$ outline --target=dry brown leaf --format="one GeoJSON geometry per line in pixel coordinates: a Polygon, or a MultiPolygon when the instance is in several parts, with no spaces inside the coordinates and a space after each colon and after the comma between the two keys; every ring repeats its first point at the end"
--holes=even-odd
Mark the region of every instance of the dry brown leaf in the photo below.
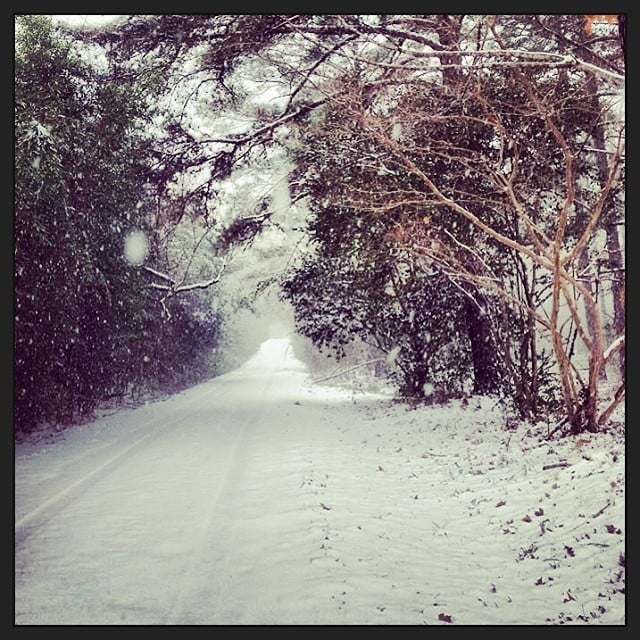
{"type": "Polygon", "coordinates": [[[618,19],[617,14],[586,14],[585,17],[585,31],[588,35],[592,35],[593,31],[593,24],[596,23],[609,23],[607,24],[617,23],[618,19]]]}

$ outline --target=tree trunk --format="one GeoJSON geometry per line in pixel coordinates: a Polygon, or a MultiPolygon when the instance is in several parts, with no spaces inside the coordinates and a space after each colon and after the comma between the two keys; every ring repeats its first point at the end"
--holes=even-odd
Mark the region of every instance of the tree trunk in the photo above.
{"type": "MultiPolygon", "coordinates": [[[[485,310],[486,303],[477,291],[472,291],[471,295],[479,304],[469,299],[465,310],[469,341],[471,346],[474,375],[474,393],[482,395],[493,393],[499,388],[502,377],[500,369],[497,365],[497,346],[494,341],[490,318],[486,317],[485,310]]],[[[461,36],[462,15],[439,15],[437,19],[435,28],[441,45],[451,51],[459,49],[461,36]]],[[[444,86],[455,87],[459,79],[460,69],[446,65],[461,65],[462,58],[460,54],[447,54],[439,56],[440,62],[444,67],[442,73],[444,86]]]]}
{"type": "MultiPolygon", "coordinates": [[[[589,247],[585,246],[578,259],[578,267],[580,274],[580,279],[584,285],[589,291],[594,300],[597,300],[601,292],[595,288],[599,285],[594,282],[594,277],[590,272],[590,264],[589,247]]],[[[596,330],[593,316],[588,310],[586,300],[584,303],[586,320],[589,334],[593,336],[596,330]]],[[[603,380],[607,379],[605,367],[602,367],[599,379],[603,380]]]]}
{"type": "Polygon", "coordinates": [[[480,306],[471,300],[467,302],[465,310],[468,333],[472,355],[474,375],[474,393],[481,395],[488,395],[494,393],[500,388],[503,377],[503,370],[498,365],[498,349],[493,337],[491,321],[484,308],[485,302],[476,292],[476,298],[480,298],[480,306]]]}
{"type": "MultiPolygon", "coordinates": [[[[438,35],[440,44],[447,50],[458,50],[461,37],[461,32],[462,16],[458,15],[439,15],[436,19],[435,29],[438,35]]],[[[440,63],[444,66],[442,73],[444,86],[454,86],[458,79],[461,70],[454,67],[449,67],[446,65],[459,65],[461,62],[461,54],[447,54],[439,56],[440,63]]]]}
{"type": "MultiPolygon", "coordinates": [[[[606,232],[606,245],[608,256],[608,265],[612,275],[611,292],[614,313],[613,322],[613,340],[625,332],[625,277],[623,257],[620,241],[616,216],[609,212],[605,212],[606,222],[604,227],[606,232]]],[[[599,120],[595,125],[592,134],[592,138],[596,156],[596,163],[600,185],[606,184],[609,171],[603,125],[599,120]]],[[[588,81],[591,92],[594,97],[594,113],[601,113],[600,100],[597,93],[598,86],[595,75],[591,74],[588,81]]],[[[619,353],[619,371],[621,380],[625,379],[625,350],[621,349],[619,353]]]]}

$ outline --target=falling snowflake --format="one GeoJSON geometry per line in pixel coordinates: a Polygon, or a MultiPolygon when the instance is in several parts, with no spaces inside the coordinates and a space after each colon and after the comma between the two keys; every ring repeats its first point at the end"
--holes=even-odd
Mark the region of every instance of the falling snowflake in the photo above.
{"type": "Polygon", "coordinates": [[[132,265],[139,266],[143,263],[147,256],[149,248],[149,244],[146,236],[142,230],[133,230],[125,237],[124,255],[125,259],[132,265]]]}

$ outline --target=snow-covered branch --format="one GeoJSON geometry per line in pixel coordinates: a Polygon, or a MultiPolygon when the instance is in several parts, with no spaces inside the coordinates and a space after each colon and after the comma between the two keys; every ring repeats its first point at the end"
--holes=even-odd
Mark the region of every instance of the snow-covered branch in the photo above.
{"type": "Polygon", "coordinates": [[[328,376],[318,379],[312,381],[314,384],[332,379],[346,374],[363,367],[374,363],[379,362],[387,361],[387,356],[383,357],[379,357],[372,359],[348,368],[337,372],[328,376]]]}
{"type": "Polygon", "coordinates": [[[617,337],[610,346],[604,351],[603,358],[606,363],[611,356],[611,355],[624,346],[626,339],[625,333],[617,337]]]}
{"type": "Polygon", "coordinates": [[[206,289],[219,282],[227,266],[227,259],[225,258],[217,274],[208,279],[183,285],[184,280],[179,281],[169,275],[147,266],[142,268],[156,278],[165,281],[161,283],[155,282],[150,283],[150,287],[156,290],[166,292],[160,302],[167,317],[172,317],[165,304],[167,299],[181,293],[198,289],[206,289]]]}
{"type": "MultiPolygon", "coordinates": [[[[175,283],[175,280],[171,277],[152,268],[145,265],[142,268],[156,277],[160,278],[172,283],[175,283]]],[[[159,285],[155,287],[157,289],[159,285]]]]}
{"type": "Polygon", "coordinates": [[[201,143],[210,143],[231,144],[237,146],[256,140],[260,136],[273,130],[287,122],[305,113],[310,111],[324,103],[324,98],[310,103],[302,105],[292,112],[284,114],[271,122],[260,128],[243,136],[224,138],[211,138],[202,140],[201,143]]]}
{"type": "Polygon", "coordinates": [[[209,280],[197,282],[186,285],[182,285],[175,288],[175,293],[179,293],[196,289],[205,289],[220,281],[221,276],[223,272],[221,272],[209,280]]]}

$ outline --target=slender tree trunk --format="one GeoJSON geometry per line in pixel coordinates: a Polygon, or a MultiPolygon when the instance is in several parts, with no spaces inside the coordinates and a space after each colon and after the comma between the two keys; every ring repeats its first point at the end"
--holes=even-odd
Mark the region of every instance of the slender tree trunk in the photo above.
{"type": "MultiPolygon", "coordinates": [[[[499,388],[502,375],[502,368],[498,367],[497,358],[497,346],[494,341],[490,318],[486,316],[484,308],[485,302],[476,290],[471,292],[471,296],[479,301],[479,305],[469,300],[465,309],[468,333],[472,353],[474,376],[474,393],[481,394],[493,393],[499,388]]],[[[462,15],[439,15],[435,27],[441,45],[450,51],[459,49],[461,37],[462,15]]],[[[459,79],[460,69],[446,65],[459,65],[461,61],[461,54],[447,54],[439,56],[440,62],[444,67],[442,73],[444,86],[455,87],[459,79]]]]}
{"type": "MultiPolygon", "coordinates": [[[[606,234],[606,247],[608,255],[608,265],[612,274],[611,295],[613,303],[613,340],[625,332],[625,277],[623,257],[620,241],[616,216],[608,213],[604,227],[606,234]]],[[[592,139],[595,152],[595,158],[599,181],[601,185],[606,184],[609,169],[606,148],[604,128],[602,122],[597,121],[592,132],[592,139]]],[[[602,109],[598,95],[598,83],[594,74],[590,74],[588,78],[588,84],[593,100],[592,109],[595,114],[600,113],[602,109]]],[[[621,381],[625,376],[625,350],[621,349],[619,353],[619,370],[621,381]]],[[[588,261],[588,256],[584,255],[583,261],[588,261]]]]}
{"type": "MultiPolygon", "coordinates": [[[[486,303],[480,296],[479,305],[471,300],[467,301],[465,310],[468,335],[471,347],[474,375],[474,393],[482,395],[492,394],[499,390],[503,381],[503,367],[498,366],[498,349],[493,337],[491,319],[488,315],[485,307],[486,303]]],[[[479,298],[476,291],[474,298],[479,298]]]]}
{"type": "MultiPolygon", "coordinates": [[[[461,38],[461,33],[462,15],[438,15],[436,21],[435,29],[438,35],[440,44],[447,50],[458,50],[461,38]]],[[[461,62],[461,54],[445,54],[439,56],[440,62],[444,67],[442,72],[444,85],[454,86],[458,79],[460,71],[454,67],[449,67],[446,65],[459,65],[461,62]]]]}
{"type": "MultiPolygon", "coordinates": [[[[594,281],[595,279],[590,270],[590,259],[589,248],[587,245],[581,253],[578,260],[579,278],[590,293],[594,300],[598,299],[600,292],[597,288],[598,284],[594,281]]],[[[589,334],[593,336],[596,329],[593,316],[589,311],[586,301],[584,301],[586,321],[589,334]]],[[[600,376],[601,380],[606,380],[606,368],[603,366],[600,376]]]]}

